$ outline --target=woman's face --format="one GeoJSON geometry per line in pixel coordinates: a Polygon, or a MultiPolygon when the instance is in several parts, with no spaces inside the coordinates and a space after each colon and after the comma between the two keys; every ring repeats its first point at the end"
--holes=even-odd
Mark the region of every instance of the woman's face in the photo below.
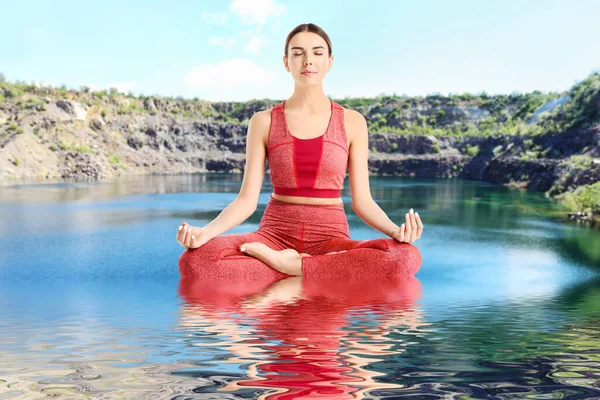
{"type": "Polygon", "coordinates": [[[291,73],[295,81],[299,84],[305,85],[320,84],[331,67],[333,60],[333,56],[329,57],[329,49],[326,42],[320,35],[310,32],[300,32],[292,37],[288,45],[288,57],[283,57],[285,67],[287,71],[291,73]],[[311,71],[314,73],[302,74],[306,71],[311,71]]]}

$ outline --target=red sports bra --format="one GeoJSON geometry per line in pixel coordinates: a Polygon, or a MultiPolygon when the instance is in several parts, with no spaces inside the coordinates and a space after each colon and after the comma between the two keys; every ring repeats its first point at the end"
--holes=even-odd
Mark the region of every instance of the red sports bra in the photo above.
{"type": "Polygon", "coordinates": [[[271,123],[268,140],[267,158],[270,171],[270,181],[274,189],[274,194],[327,198],[335,198],[340,197],[344,184],[349,153],[344,123],[344,111],[342,106],[330,100],[331,104],[331,115],[328,127],[323,135],[309,139],[301,139],[292,135],[287,127],[284,111],[285,100],[272,108],[271,117],[271,123]]]}

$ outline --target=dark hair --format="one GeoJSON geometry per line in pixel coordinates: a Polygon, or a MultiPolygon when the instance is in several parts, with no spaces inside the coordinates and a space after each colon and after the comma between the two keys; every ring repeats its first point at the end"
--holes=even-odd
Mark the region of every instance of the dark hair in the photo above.
{"type": "Polygon", "coordinates": [[[288,46],[290,41],[292,37],[298,33],[303,32],[308,32],[315,33],[322,37],[325,41],[327,43],[329,56],[333,55],[332,54],[332,46],[331,41],[327,33],[323,29],[316,25],[311,23],[306,24],[301,24],[294,28],[288,35],[286,39],[284,53],[287,58],[288,56],[288,46]]]}

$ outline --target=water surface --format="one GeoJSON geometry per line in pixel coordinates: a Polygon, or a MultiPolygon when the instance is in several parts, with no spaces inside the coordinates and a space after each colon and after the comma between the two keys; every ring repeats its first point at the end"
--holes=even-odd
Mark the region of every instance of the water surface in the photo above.
{"type": "MultiPolygon", "coordinates": [[[[415,278],[402,280],[304,282],[298,277],[275,282],[180,282],[176,261],[183,250],[174,238],[181,219],[200,226],[214,219],[238,194],[242,176],[223,174],[196,174],[192,175],[129,177],[108,182],[56,181],[3,182],[0,188],[0,398],[54,396],[61,398],[259,398],[282,399],[315,396],[332,399],[359,398],[591,398],[600,396],[600,232],[559,219],[559,208],[542,194],[472,181],[371,177],[372,196],[395,222],[402,223],[404,213],[413,206],[426,224],[422,239],[416,242],[423,256],[423,266],[415,278]]],[[[342,194],[353,239],[385,237],[365,224],[352,211],[348,188],[342,194]]],[[[257,211],[244,223],[227,233],[256,231],[272,188],[265,180],[257,211]]]]}

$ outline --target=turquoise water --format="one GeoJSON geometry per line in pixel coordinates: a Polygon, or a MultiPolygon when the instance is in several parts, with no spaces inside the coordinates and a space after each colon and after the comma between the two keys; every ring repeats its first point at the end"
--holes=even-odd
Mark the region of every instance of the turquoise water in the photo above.
{"type": "MultiPolygon", "coordinates": [[[[331,399],[360,398],[592,398],[600,395],[600,232],[560,219],[555,205],[541,194],[472,181],[371,177],[372,196],[394,221],[401,223],[405,212],[413,206],[426,224],[422,239],[416,242],[423,256],[423,266],[414,279],[398,281],[308,283],[294,277],[271,284],[232,282],[201,282],[189,286],[179,281],[177,260],[183,249],[174,238],[181,219],[200,226],[212,220],[238,193],[242,177],[225,174],[192,175],[135,177],[100,183],[71,181],[5,182],[0,187],[0,398],[54,396],[61,398],[258,398],[281,399],[314,396],[331,399]]],[[[349,190],[343,196],[353,239],[384,237],[358,219],[352,212],[349,190]]],[[[256,230],[272,189],[265,181],[256,213],[230,233],[256,230]]]]}

